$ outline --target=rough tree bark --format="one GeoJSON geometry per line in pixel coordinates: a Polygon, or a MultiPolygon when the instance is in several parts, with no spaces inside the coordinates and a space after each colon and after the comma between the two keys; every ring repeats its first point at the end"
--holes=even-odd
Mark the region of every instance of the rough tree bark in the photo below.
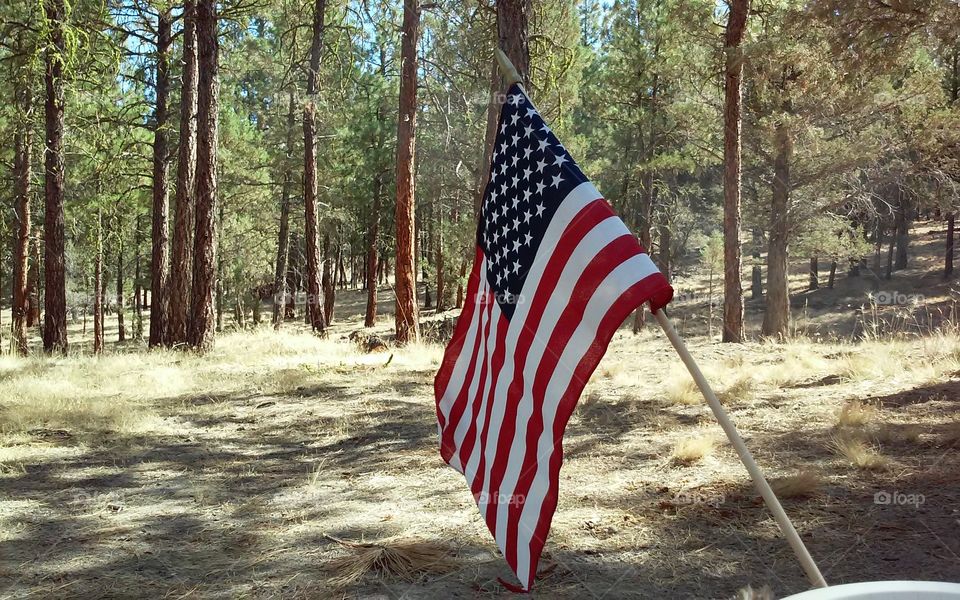
{"type": "Polygon", "coordinates": [[[395,216],[396,238],[395,279],[396,306],[395,317],[396,343],[401,344],[419,341],[418,308],[415,271],[415,157],[417,94],[417,43],[419,38],[420,10],[417,0],[404,0],[404,9],[401,51],[401,76],[397,138],[396,167],[396,201],[395,216]]]}
{"type": "Polygon", "coordinates": [[[103,272],[103,237],[102,212],[98,209],[97,218],[94,269],[94,290],[93,306],[94,318],[93,351],[96,356],[102,354],[104,349],[104,326],[103,321],[104,317],[103,294],[104,281],[103,272]]]}
{"type": "Polygon", "coordinates": [[[198,75],[196,39],[196,0],[186,0],[184,4],[183,53],[183,68],[181,82],[180,116],[177,176],[176,180],[174,225],[169,286],[169,321],[165,343],[169,346],[184,344],[187,340],[190,310],[190,293],[192,274],[192,236],[195,193],[197,110],[197,93],[198,75]]]}
{"type": "Polygon", "coordinates": [[[292,165],[294,138],[294,132],[296,117],[294,91],[289,91],[288,104],[286,146],[286,162],[284,168],[281,192],[280,220],[278,232],[277,257],[275,264],[273,323],[274,329],[279,329],[284,319],[284,308],[287,302],[287,269],[289,254],[289,221],[293,180],[292,165]]]}
{"type": "Polygon", "coordinates": [[[728,20],[725,37],[726,62],[725,67],[724,134],[724,303],[722,342],[740,343],[744,340],[742,269],[742,244],[740,235],[741,215],[741,121],[743,59],[741,45],[744,38],[750,5],[750,0],[730,0],[728,20]]]}
{"type": "Polygon", "coordinates": [[[118,331],[118,341],[122,342],[126,340],[126,330],[124,318],[124,279],[123,275],[124,263],[123,246],[122,235],[118,235],[117,255],[116,292],[118,331]]]}
{"type": "Polygon", "coordinates": [[[151,289],[149,347],[153,348],[163,344],[168,326],[168,290],[169,261],[168,246],[169,241],[168,210],[169,133],[168,126],[169,69],[169,55],[172,38],[170,9],[163,9],[158,13],[155,76],[155,100],[153,157],[151,289]]]}
{"type": "Polygon", "coordinates": [[[333,258],[331,251],[331,242],[329,232],[325,232],[323,243],[323,258],[322,279],[321,283],[324,297],[324,321],[328,326],[333,320],[334,305],[336,292],[334,287],[333,258]]]}
{"type": "Polygon", "coordinates": [[[766,305],[762,328],[762,335],[782,339],[788,335],[789,315],[788,245],[790,226],[788,210],[790,187],[790,163],[792,155],[792,139],[789,127],[784,121],[777,125],[776,136],[776,148],[770,217],[770,234],[767,261],[767,288],[766,305]]]}
{"type": "Polygon", "coordinates": [[[375,177],[373,195],[373,204],[367,238],[367,260],[365,278],[367,290],[367,300],[364,327],[371,327],[375,325],[377,310],[377,296],[378,286],[377,269],[379,262],[378,252],[382,187],[383,185],[382,176],[379,172],[375,177]]]}
{"type": "Polygon", "coordinates": [[[947,216],[947,230],[945,254],[944,278],[948,278],[952,275],[954,267],[955,241],[955,212],[950,212],[947,216]]]}
{"type": "Polygon", "coordinates": [[[315,0],[310,58],[307,73],[307,97],[303,111],[304,154],[304,174],[305,238],[307,270],[307,309],[309,322],[313,331],[322,334],[326,329],[321,282],[320,250],[318,236],[318,188],[316,158],[316,98],[318,91],[318,73],[320,66],[323,45],[324,23],[326,0],[315,0]]]}
{"type": "Polygon", "coordinates": [[[190,346],[200,351],[205,351],[213,347],[215,331],[214,296],[216,280],[217,224],[217,143],[218,121],[218,47],[216,0],[198,0],[196,19],[199,76],[198,84],[197,154],[193,272],[191,299],[192,312],[189,326],[188,341],[190,346]]]}
{"type": "Polygon", "coordinates": [[[16,224],[14,235],[12,307],[12,347],[14,352],[25,357],[28,353],[27,326],[30,300],[28,279],[31,227],[31,198],[32,130],[32,95],[28,85],[18,85],[15,91],[15,104],[21,121],[14,138],[14,220],[16,224]]]}
{"type": "Polygon", "coordinates": [[[46,89],[45,112],[46,145],[45,150],[44,287],[44,320],[43,341],[45,353],[66,353],[68,344],[66,314],[64,186],[65,180],[64,149],[64,95],[63,72],[65,48],[63,21],[65,17],[65,0],[44,0],[44,10],[49,26],[49,36],[45,53],[45,83],[46,89]]]}

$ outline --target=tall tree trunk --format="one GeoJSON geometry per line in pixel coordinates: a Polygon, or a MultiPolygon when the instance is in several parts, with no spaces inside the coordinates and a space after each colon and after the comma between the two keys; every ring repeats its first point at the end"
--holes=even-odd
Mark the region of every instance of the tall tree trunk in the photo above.
{"type": "Polygon", "coordinates": [[[123,274],[124,264],[122,235],[118,235],[119,240],[117,246],[117,258],[116,291],[117,316],[118,324],[118,341],[122,342],[126,340],[126,331],[124,319],[124,278],[123,274]]]}
{"type": "Polygon", "coordinates": [[[762,281],[762,267],[760,266],[762,237],[759,227],[753,227],[752,233],[754,248],[752,256],[754,262],[751,275],[751,299],[758,299],[763,296],[762,281]]]}
{"type": "Polygon", "coordinates": [[[911,212],[912,208],[909,196],[901,189],[898,193],[898,199],[895,217],[896,228],[894,233],[896,242],[896,250],[894,266],[895,271],[907,268],[908,262],[909,229],[912,218],[911,212]]]}
{"type": "Polygon", "coordinates": [[[415,159],[417,92],[417,45],[419,37],[420,11],[418,0],[404,0],[403,28],[401,50],[401,76],[397,138],[396,167],[396,203],[395,216],[396,238],[395,281],[396,305],[395,317],[396,343],[401,344],[419,341],[418,307],[415,274],[415,159]]]}
{"type": "Polygon", "coordinates": [[[28,85],[17,85],[15,93],[15,104],[21,120],[14,139],[14,220],[16,224],[14,235],[13,263],[12,316],[12,347],[14,352],[25,357],[29,352],[27,333],[30,303],[28,278],[31,228],[31,211],[32,117],[32,94],[28,85]]]}
{"type": "Polygon", "coordinates": [[[944,273],[945,278],[951,277],[954,269],[955,239],[955,212],[951,211],[947,216],[947,230],[945,254],[944,273]]]}
{"type": "Polygon", "coordinates": [[[28,269],[27,285],[28,291],[27,328],[36,327],[40,328],[40,292],[41,280],[40,276],[41,250],[43,246],[39,232],[32,238],[31,245],[33,258],[28,269]]]}
{"type": "Polygon", "coordinates": [[[316,102],[318,90],[318,74],[322,54],[326,0],[315,0],[314,9],[311,50],[307,76],[307,98],[303,111],[304,155],[304,174],[305,238],[307,270],[307,307],[309,322],[313,331],[322,334],[326,329],[321,282],[320,250],[318,236],[318,189],[316,157],[316,102]]]}
{"type": "Polygon", "coordinates": [[[838,264],[837,260],[832,260],[829,273],[827,287],[830,289],[834,289],[835,277],[838,264]]]}
{"type": "Polygon", "coordinates": [[[103,253],[102,212],[98,209],[94,269],[94,295],[93,302],[94,320],[93,351],[95,355],[103,354],[104,344],[104,317],[103,294],[104,283],[103,270],[103,253]]]}
{"type": "Polygon", "coordinates": [[[724,135],[724,281],[723,342],[741,343],[744,338],[743,313],[742,263],[740,228],[741,216],[741,120],[743,61],[741,45],[743,41],[750,5],[750,0],[730,0],[728,21],[725,38],[726,63],[725,68],[724,135]]]}
{"type": "Polygon", "coordinates": [[[672,232],[668,223],[664,222],[658,226],[659,238],[659,249],[658,253],[659,265],[661,270],[668,281],[672,281],[672,258],[671,254],[672,236],[672,232]]]}
{"type": "Polygon", "coordinates": [[[889,242],[886,263],[884,274],[884,279],[888,280],[892,279],[892,275],[894,268],[894,258],[897,239],[897,224],[895,224],[891,232],[891,236],[889,242]]]}
{"type": "Polygon", "coordinates": [[[367,261],[365,279],[367,290],[367,298],[364,327],[371,327],[375,325],[377,310],[378,273],[379,257],[378,259],[381,200],[383,183],[382,175],[378,173],[375,178],[373,196],[373,206],[370,217],[370,223],[367,236],[367,261]]]}
{"type": "Polygon", "coordinates": [[[142,339],[143,333],[143,316],[142,312],[144,301],[144,292],[142,286],[142,255],[141,251],[142,243],[142,217],[138,214],[135,220],[134,241],[134,313],[133,334],[134,338],[138,340],[142,339]]]}
{"type": "Polygon", "coordinates": [[[323,255],[322,286],[324,297],[324,321],[328,326],[332,323],[335,298],[335,292],[333,268],[333,256],[331,253],[331,242],[329,232],[325,232],[323,244],[323,255]]]}
{"type": "Polygon", "coordinates": [[[284,319],[284,307],[286,306],[288,289],[287,282],[287,271],[289,256],[289,222],[293,181],[292,165],[294,138],[294,129],[296,120],[295,101],[294,91],[290,91],[288,97],[288,111],[286,125],[286,161],[284,167],[281,195],[280,218],[278,233],[277,255],[275,265],[275,278],[274,283],[275,300],[273,310],[273,324],[275,329],[279,329],[284,319]]]}
{"type": "MultiPolygon", "coordinates": [[[[522,84],[525,89],[530,89],[530,57],[528,41],[529,17],[531,10],[531,0],[499,0],[496,4],[498,37],[499,46],[516,68],[523,80],[522,84]]],[[[498,92],[503,86],[498,86],[498,92]]]]}
{"type": "Polygon", "coordinates": [[[810,257],[809,270],[809,281],[808,290],[817,290],[819,287],[819,262],[817,256],[810,257]]]}
{"type": "Polygon", "coordinates": [[[788,125],[782,122],[776,128],[776,148],[770,217],[770,234],[767,261],[767,285],[766,308],[761,332],[765,336],[783,339],[788,335],[790,309],[789,298],[788,259],[788,248],[790,225],[788,211],[790,187],[790,163],[792,155],[792,140],[788,125]]]}
{"type": "Polygon", "coordinates": [[[198,79],[196,27],[196,0],[184,0],[183,67],[181,82],[180,116],[177,176],[176,181],[174,226],[169,287],[169,321],[165,343],[170,346],[186,343],[189,324],[192,269],[192,239],[197,151],[197,91],[198,79]]]}
{"type": "Polygon", "coordinates": [[[194,348],[204,352],[213,346],[215,329],[214,294],[216,283],[217,224],[217,147],[219,82],[218,77],[218,46],[216,0],[198,0],[196,21],[198,52],[198,117],[195,224],[191,302],[192,309],[188,337],[188,343],[194,348]]]}
{"type": "Polygon", "coordinates": [[[44,231],[45,254],[44,259],[44,323],[43,340],[45,353],[66,353],[68,344],[66,314],[65,241],[64,193],[65,174],[63,141],[64,135],[64,98],[63,67],[65,52],[63,21],[65,17],[65,0],[44,0],[44,10],[49,26],[49,37],[45,54],[45,82],[46,86],[45,119],[46,140],[45,155],[45,208],[44,231]]]}
{"type": "Polygon", "coordinates": [[[444,276],[443,230],[442,205],[439,196],[436,202],[436,211],[433,228],[435,237],[434,244],[435,265],[436,273],[436,313],[442,312],[446,307],[446,284],[444,276]]]}
{"type": "MultiPolygon", "coordinates": [[[[224,274],[224,259],[222,251],[216,254],[215,281],[215,331],[220,333],[223,329],[223,320],[225,295],[224,274]]],[[[224,207],[223,203],[218,203],[218,216],[215,227],[217,231],[222,229],[224,214],[224,207]]]]}
{"type": "Polygon", "coordinates": [[[163,9],[158,13],[155,76],[155,100],[156,104],[154,116],[152,229],[150,329],[148,345],[152,348],[163,344],[169,324],[168,319],[169,298],[168,279],[169,269],[168,182],[169,158],[168,137],[169,55],[172,38],[170,9],[163,9]]]}

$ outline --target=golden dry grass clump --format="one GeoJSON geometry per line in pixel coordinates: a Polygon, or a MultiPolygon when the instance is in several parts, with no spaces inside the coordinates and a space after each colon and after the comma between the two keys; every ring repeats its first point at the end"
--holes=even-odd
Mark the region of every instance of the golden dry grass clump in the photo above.
{"type": "Polygon", "coordinates": [[[458,565],[451,549],[443,543],[406,538],[390,538],[375,542],[353,542],[327,536],[332,540],[346,548],[348,553],[329,562],[328,567],[333,574],[330,583],[338,587],[345,587],[355,583],[372,571],[381,577],[411,581],[425,574],[443,574],[454,570],[458,565]]]}
{"type": "Polygon", "coordinates": [[[673,464],[689,465],[697,462],[705,458],[713,453],[715,446],[715,438],[711,435],[695,435],[697,436],[680,439],[674,446],[670,456],[673,464]]]}
{"type": "Polygon", "coordinates": [[[890,460],[881,454],[878,448],[870,445],[860,439],[850,436],[834,437],[830,444],[831,449],[839,455],[845,458],[855,467],[865,470],[885,470],[890,464],[890,460]]]}
{"type": "Polygon", "coordinates": [[[811,470],[804,470],[795,474],[788,476],[772,480],[770,483],[771,487],[776,495],[781,498],[795,498],[812,496],[818,492],[823,482],[821,475],[815,471],[811,470]]]}
{"type": "Polygon", "coordinates": [[[874,419],[879,411],[875,405],[865,403],[859,400],[852,400],[844,405],[840,410],[838,414],[838,425],[842,427],[860,427],[865,425],[874,419]]]}

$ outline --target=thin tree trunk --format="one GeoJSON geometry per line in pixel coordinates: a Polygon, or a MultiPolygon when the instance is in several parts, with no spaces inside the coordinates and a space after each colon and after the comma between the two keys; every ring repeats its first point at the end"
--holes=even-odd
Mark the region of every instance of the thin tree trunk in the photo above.
{"type": "Polygon", "coordinates": [[[198,120],[194,250],[193,254],[192,307],[188,338],[188,343],[194,348],[201,351],[209,350],[213,345],[215,332],[214,295],[216,283],[217,225],[217,142],[218,120],[218,55],[217,16],[215,0],[199,0],[197,8],[198,77],[198,120]]]}
{"type": "Polygon", "coordinates": [[[289,222],[293,181],[292,165],[294,138],[294,132],[296,117],[294,92],[290,90],[288,98],[288,104],[286,146],[286,155],[281,192],[280,220],[278,234],[277,255],[275,267],[275,299],[273,309],[273,325],[275,329],[279,329],[284,319],[284,308],[287,302],[287,271],[289,256],[289,222]]]}
{"type": "Polygon", "coordinates": [[[94,267],[94,295],[93,302],[94,320],[93,351],[95,355],[103,354],[104,344],[104,326],[103,321],[104,317],[103,294],[104,283],[103,270],[103,253],[102,212],[98,209],[97,218],[97,226],[94,267]]]}
{"type": "Polygon", "coordinates": [[[325,232],[323,244],[323,257],[322,286],[324,297],[324,321],[328,327],[332,322],[335,298],[335,292],[333,268],[333,257],[331,253],[331,242],[329,232],[325,232]]]}
{"type": "Polygon", "coordinates": [[[32,95],[28,85],[18,85],[15,92],[15,103],[21,122],[15,135],[14,146],[14,220],[16,224],[14,235],[12,307],[12,347],[14,352],[25,357],[29,353],[27,333],[30,305],[28,273],[30,269],[29,262],[31,227],[31,207],[32,121],[32,95]]]}
{"type": "Polygon", "coordinates": [[[170,9],[164,9],[158,14],[157,31],[157,51],[155,73],[155,97],[156,106],[154,116],[152,234],[150,328],[148,344],[151,348],[163,345],[169,325],[168,317],[169,299],[169,259],[168,246],[169,242],[168,205],[169,138],[168,119],[169,73],[169,55],[172,38],[170,9]]]}
{"type": "Polygon", "coordinates": [[[667,280],[672,282],[672,258],[671,254],[672,234],[670,226],[666,223],[662,223],[658,228],[659,234],[659,248],[658,257],[660,264],[660,268],[667,280]]]}
{"type": "Polygon", "coordinates": [[[189,324],[192,270],[192,238],[195,192],[197,149],[197,95],[198,75],[196,37],[196,0],[184,0],[183,55],[183,70],[181,80],[180,118],[177,177],[176,181],[174,226],[169,287],[169,324],[167,330],[166,345],[171,346],[186,343],[189,324]]]}
{"type": "Polygon", "coordinates": [[[809,274],[809,281],[808,290],[817,290],[819,287],[819,262],[817,256],[810,257],[809,274]]]}
{"type": "Polygon", "coordinates": [[[381,202],[382,186],[382,176],[378,173],[374,179],[373,204],[367,238],[367,259],[366,274],[367,300],[364,327],[371,327],[375,325],[377,310],[378,275],[379,257],[378,253],[379,245],[379,237],[381,202]]]}
{"type": "Polygon", "coordinates": [[[434,249],[436,276],[436,313],[442,312],[446,307],[446,297],[447,293],[444,275],[443,230],[442,207],[439,197],[436,202],[436,212],[433,226],[435,238],[434,245],[434,249]]]}
{"type": "Polygon", "coordinates": [[[314,332],[322,334],[326,329],[321,282],[320,250],[318,236],[318,187],[316,161],[316,99],[318,91],[318,80],[323,42],[326,0],[315,0],[314,8],[311,50],[307,76],[307,99],[303,111],[304,155],[304,174],[305,238],[307,270],[307,310],[311,327],[314,332]]]}
{"type": "Polygon", "coordinates": [[[39,233],[33,236],[31,246],[33,254],[33,258],[28,270],[28,295],[27,328],[35,327],[40,327],[40,287],[41,283],[40,272],[42,242],[39,233]]]}
{"type": "Polygon", "coordinates": [[[892,275],[894,268],[894,260],[897,237],[897,226],[894,225],[889,242],[886,263],[884,274],[884,279],[888,280],[892,279],[892,275]]]}
{"type": "Polygon", "coordinates": [[[754,249],[752,256],[754,262],[751,275],[751,299],[758,299],[763,296],[762,279],[762,267],[760,266],[761,254],[760,249],[762,241],[762,236],[759,228],[756,227],[752,230],[754,249]]]}
{"type": "Polygon", "coordinates": [[[420,11],[417,0],[404,0],[403,31],[401,49],[401,75],[397,137],[396,168],[396,201],[395,218],[396,234],[395,283],[396,303],[395,318],[396,342],[401,345],[419,340],[418,308],[415,271],[415,159],[417,94],[417,44],[419,39],[420,11]]]}
{"type": "Polygon", "coordinates": [[[65,246],[64,186],[65,178],[64,149],[64,97],[63,68],[65,52],[63,21],[65,14],[65,0],[45,0],[44,8],[49,27],[49,37],[45,54],[45,75],[46,91],[45,114],[46,145],[45,152],[45,208],[44,231],[45,254],[44,259],[44,323],[43,340],[45,353],[67,353],[65,246]]]}
{"type": "Polygon", "coordinates": [[[909,198],[906,193],[901,190],[898,194],[898,199],[895,222],[896,222],[895,238],[896,242],[896,250],[894,266],[894,270],[901,270],[907,268],[908,264],[908,251],[910,222],[912,218],[911,212],[912,208],[909,198]]]}
{"type": "Polygon", "coordinates": [[[831,263],[828,279],[827,287],[830,289],[834,288],[835,277],[838,263],[835,259],[831,263]]]}
{"type": "Polygon", "coordinates": [[[776,149],[770,218],[770,235],[767,260],[767,285],[766,308],[762,328],[762,335],[782,339],[787,337],[790,313],[789,298],[788,259],[788,246],[790,225],[788,213],[790,186],[790,164],[792,153],[792,139],[788,127],[784,122],[777,125],[776,138],[776,149]]]}
{"type": "Polygon", "coordinates": [[[118,235],[119,240],[117,246],[117,262],[116,285],[116,296],[118,329],[118,341],[122,342],[126,340],[126,329],[124,319],[124,279],[123,275],[124,263],[122,235],[118,235]]]}
{"type": "Polygon", "coordinates": [[[138,340],[142,339],[143,333],[143,314],[144,294],[141,281],[142,277],[142,256],[141,252],[142,240],[142,217],[138,214],[135,220],[134,243],[135,256],[134,261],[134,313],[133,336],[138,340]]]}
{"type": "Polygon", "coordinates": [[[741,219],[741,120],[743,61],[741,46],[744,38],[750,5],[749,0],[730,0],[729,13],[725,39],[726,62],[725,67],[724,153],[724,279],[723,342],[741,343],[744,338],[743,311],[742,262],[740,229],[741,219]]]}
{"type": "Polygon", "coordinates": [[[955,243],[955,213],[951,211],[947,216],[947,232],[945,253],[944,274],[944,278],[948,278],[952,276],[954,265],[955,243]]]}

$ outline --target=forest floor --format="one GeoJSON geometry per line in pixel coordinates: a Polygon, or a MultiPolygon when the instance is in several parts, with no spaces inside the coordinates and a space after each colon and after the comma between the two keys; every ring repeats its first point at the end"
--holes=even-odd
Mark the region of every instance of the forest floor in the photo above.
{"type": "MultiPolygon", "coordinates": [[[[210,356],[139,351],[111,344],[103,358],[85,356],[78,324],[71,334],[79,350],[65,359],[0,357],[0,597],[307,598],[507,598],[496,577],[511,579],[461,477],[438,458],[432,382],[443,348],[431,343],[366,355],[345,338],[360,326],[360,292],[344,292],[338,321],[325,341],[291,328],[278,334],[267,328],[222,334],[210,356]],[[336,559],[355,551],[337,541],[382,540],[396,535],[442,544],[456,561],[452,571],[408,581],[370,575],[352,584],[339,583],[336,559]]],[[[784,343],[724,345],[705,335],[702,290],[679,297],[676,312],[697,357],[768,476],[829,583],[885,579],[960,580],[960,339],[955,329],[924,328],[918,315],[942,312],[952,293],[928,274],[936,267],[932,234],[930,255],[894,280],[899,295],[925,290],[921,305],[871,306],[858,282],[838,279],[838,289],[801,293],[798,335],[784,343]],[[885,331],[877,338],[850,340],[854,331],[885,331]]],[[[807,589],[803,574],[736,457],[663,336],[649,327],[638,335],[626,327],[617,334],[567,428],[560,500],[534,596],[544,598],[730,598],[743,586],[769,586],[776,598],[807,589]]],[[[389,331],[393,317],[385,313],[376,330],[389,331]]]]}

